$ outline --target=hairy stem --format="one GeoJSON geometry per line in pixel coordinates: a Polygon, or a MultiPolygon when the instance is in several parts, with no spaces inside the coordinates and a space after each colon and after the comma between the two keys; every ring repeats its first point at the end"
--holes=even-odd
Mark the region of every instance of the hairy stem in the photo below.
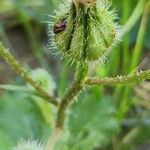
{"type": "Polygon", "coordinates": [[[90,78],[85,81],[85,84],[88,85],[112,85],[114,86],[120,84],[130,84],[143,81],[145,80],[149,80],[150,78],[150,70],[146,70],[148,71],[143,71],[135,73],[131,75],[125,76],[119,76],[112,78],[107,78],[109,77],[103,78],[90,78]]]}
{"type": "Polygon", "coordinates": [[[83,88],[85,80],[88,70],[88,65],[80,62],[78,62],[76,70],[76,73],[75,78],[72,84],[68,90],[67,91],[59,106],[58,111],[56,122],[56,128],[60,128],[62,129],[63,127],[66,115],[66,111],[68,107],[73,101],[74,99],[79,93],[83,88]]]}
{"type": "Polygon", "coordinates": [[[22,67],[21,66],[15,59],[11,54],[8,49],[5,48],[1,42],[0,45],[0,56],[3,57],[3,58],[11,67],[16,73],[23,77],[23,79],[27,81],[29,83],[36,89],[40,96],[49,102],[55,105],[58,105],[58,99],[53,96],[49,95],[48,93],[43,90],[37,82],[33,80],[27,71],[27,70],[22,67]]]}

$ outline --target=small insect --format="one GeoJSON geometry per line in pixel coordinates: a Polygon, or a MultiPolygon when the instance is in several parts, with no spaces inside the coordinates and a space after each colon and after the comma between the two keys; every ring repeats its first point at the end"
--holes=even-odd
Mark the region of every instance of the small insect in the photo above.
{"type": "Polygon", "coordinates": [[[55,25],[53,29],[53,31],[56,35],[57,34],[64,31],[66,27],[66,23],[67,23],[66,19],[64,19],[62,20],[55,25]]]}

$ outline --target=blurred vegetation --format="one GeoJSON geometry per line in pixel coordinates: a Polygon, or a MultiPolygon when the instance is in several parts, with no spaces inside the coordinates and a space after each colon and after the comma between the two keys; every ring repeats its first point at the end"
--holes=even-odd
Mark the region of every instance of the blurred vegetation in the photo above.
{"type": "MultiPolygon", "coordinates": [[[[86,89],[88,94],[82,94],[79,98],[80,102],[75,103],[69,119],[68,120],[67,126],[71,134],[65,133],[64,137],[55,149],[62,150],[99,150],[103,149],[118,150],[149,150],[150,144],[150,85],[148,81],[140,85],[130,87],[118,86],[113,88],[96,86],[90,90],[86,89]]],[[[74,66],[68,67],[64,61],[60,61],[59,57],[54,58],[49,50],[47,46],[48,42],[48,38],[47,34],[48,30],[48,23],[50,20],[49,14],[52,14],[53,10],[58,8],[61,1],[59,0],[0,0],[0,38],[10,49],[13,53],[28,70],[39,68],[47,69],[49,73],[53,75],[59,89],[54,93],[62,97],[73,76],[73,70],[74,66]]],[[[54,114],[55,110],[45,102],[46,104],[39,103],[41,100],[37,97],[33,97],[24,91],[12,90],[11,86],[1,86],[1,88],[10,91],[1,90],[0,97],[0,149],[9,150],[21,139],[34,139],[45,142],[53,126],[54,114]]],[[[128,74],[133,70],[132,65],[135,54],[138,51],[138,56],[134,62],[137,70],[144,70],[150,68],[150,63],[149,59],[150,55],[150,18],[149,20],[146,29],[145,35],[141,42],[138,50],[134,47],[137,45],[137,37],[140,25],[141,18],[130,33],[126,34],[121,43],[112,52],[107,61],[104,65],[98,65],[96,69],[96,74],[101,77],[106,76],[115,76],[119,74],[128,74]]],[[[136,0],[112,0],[112,7],[115,8],[119,15],[119,20],[120,24],[124,24],[128,19],[136,5],[138,1],[136,0]]],[[[4,62],[0,59],[0,84],[8,84],[19,85],[23,87],[27,87],[23,80],[12,73],[4,62]]],[[[45,80],[46,77],[42,76],[41,80],[45,80]]]]}

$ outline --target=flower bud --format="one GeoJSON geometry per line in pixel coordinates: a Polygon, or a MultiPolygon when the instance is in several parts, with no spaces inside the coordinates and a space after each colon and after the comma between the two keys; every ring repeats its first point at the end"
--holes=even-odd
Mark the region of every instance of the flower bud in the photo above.
{"type": "Polygon", "coordinates": [[[115,23],[115,19],[116,19],[115,15],[104,6],[104,4],[100,3],[100,0],[74,0],[71,2],[67,4],[69,5],[65,6],[62,7],[64,7],[60,12],[56,13],[53,28],[54,37],[56,45],[60,52],[65,56],[69,56],[72,60],[77,61],[82,61],[80,60],[89,61],[96,61],[103,58],[106,53],[108,53],[112,47],[112,46],[116,40],[117,36],[117,23],[115,23]]]}

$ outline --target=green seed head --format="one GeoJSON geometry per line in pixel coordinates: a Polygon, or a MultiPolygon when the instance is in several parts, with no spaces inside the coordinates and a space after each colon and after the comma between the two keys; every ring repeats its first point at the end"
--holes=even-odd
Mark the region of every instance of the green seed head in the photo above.
{"type": "Polygon", "coordinates": [[[67,6],[63,5],[61,10],[57,12],[54,21],[53,27],[54,39],[57,47],[61,53],[75,61],[82,61],[80,60],[89,61],[96,61],[101,59],[109,52],[112,47],[112,46],[116,40],[117,36],[117,23],[115,23],[116,15],[115,17],[114,13],[108,10],[108,7],[105,7],[101,2],[101,0],[73,0],[73,1],[69,3],[69,1],[67,6]]]}

